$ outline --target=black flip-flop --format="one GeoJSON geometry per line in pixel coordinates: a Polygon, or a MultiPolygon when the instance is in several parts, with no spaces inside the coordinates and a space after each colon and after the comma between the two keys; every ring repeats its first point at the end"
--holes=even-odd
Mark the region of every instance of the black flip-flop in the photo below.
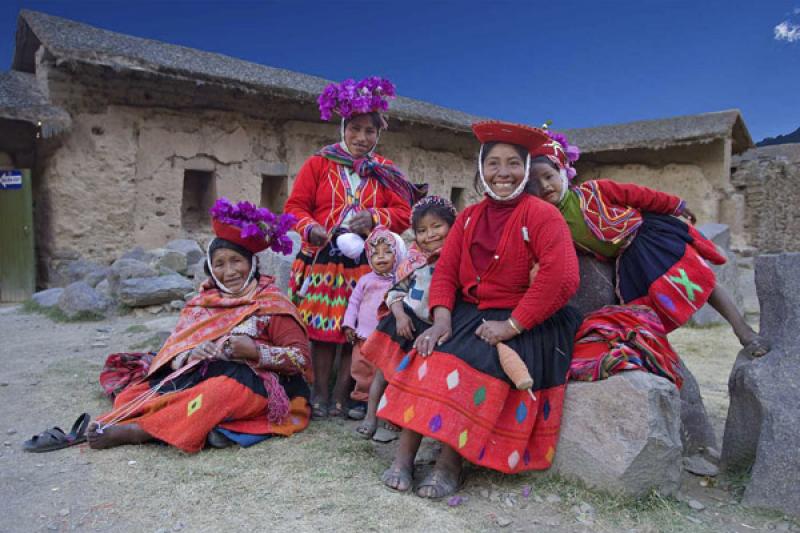
{"type": "Polygon", "coordinates": [[[86,432],[90,419],[89,413],[83,413],[78,418],[73,425],[69,434],[65,433],[60,427],[54,427],[34,436],[23,443],[23,450],[29,452],[36,453],[47,452],[61,449],[85,442],[86,440],[86,432]]]}

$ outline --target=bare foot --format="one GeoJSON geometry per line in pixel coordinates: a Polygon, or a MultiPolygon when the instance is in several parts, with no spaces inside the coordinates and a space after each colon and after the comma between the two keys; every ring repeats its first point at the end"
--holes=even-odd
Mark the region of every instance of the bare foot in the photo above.
{"type": "Polygon", "coordinates": [[[449,446],[443,445],[438,459],[433,470],[418,486],[416,490],[417,495],[424,498],[435,499],[439,499],[453,494],[458,491],[462,480],[461,476],[462,472],[462,458],[449,446]]]}
{"type": "Polygon", "coordinates": [[[431,472],[417,487],[416,494],[421,497],[431,499],[439,499],[456,493],[460,486],[460,469],[454,471],[437,466],[431,472]]]}
{"type": "Polygon", "coordinates": [[[147,433],[137,424],[128,424],[108,427],[99,433],[99,424],[93,421],[89,426],[87,432],[87,438],[89,445],[92,449],[105,449],[127,444],[140,444],[153,438],[147,433]]]}
{"type": "Polygon", "coordinates": [[[767,354],[771,349],[770,342],[754,332],[752,334],[740,339],[741,343],[748,356],[756,358],[761,357],[767,354]]]}
{"type": "Polygon", "coordinates": [[[371,439],[375,433],[377,429],[377,418],[368,416],[363,419],[363,420],[355,429],[356,433],[361,437],[367,439],[371,439]]]}
{"type": "Polygon", "coordinates": [[[381,478],[383,482],[388,488],[401,492],[407,492],[411,487],[413,476],[413,465],[403,464],[398,464],[396,459],[395,461],[383,474],[381,478]]]}

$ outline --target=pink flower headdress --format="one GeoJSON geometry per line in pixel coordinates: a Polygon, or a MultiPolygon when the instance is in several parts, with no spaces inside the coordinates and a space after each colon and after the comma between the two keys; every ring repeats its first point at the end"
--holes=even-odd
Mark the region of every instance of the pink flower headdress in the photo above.
{"type": "Polygon", "coordinates": [[[374,112],[382,113],[388,110],[390,100],[396,99],[396,88],[391,81],[373,75],[358,82],[352,79],[345,80],[338,84],[332,83],[325,87],[318,99],[321,120],[329,121],[335,112],[344,119],[348,119],[356,115],[374,112]]]}
{"type": "Polygon", "coordinates": [[[214,232],[218,237],[236,243],[255,254],[268,248],[275,252],[287,255],[291,254],[293,244],[287,233],[294,225],[296,221],[295,215],[287,214],[276,215],[266,208],[260,208],[249,202],[243,201],[233,205],[227,198],[223,197],[216,201],[210,211],[214,232]]]}
{"type": "Polygon", "coordinates": [[[573,165],[580,158],[580,151],[578,147],[569,143],[567,137],[562,133],[555,132],[548,129],[549,122],[544,124],[542,128],[550,139],[550,142],[545,143],[530,152],[532,157],[543,156],[547,157],[562,169],[566,171],[569,182],[577,175],[573,165]]]}

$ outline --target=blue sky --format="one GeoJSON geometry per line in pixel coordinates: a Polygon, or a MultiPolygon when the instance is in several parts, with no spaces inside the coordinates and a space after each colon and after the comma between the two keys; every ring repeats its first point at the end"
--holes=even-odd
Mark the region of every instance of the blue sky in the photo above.
{"type": "Polygon", "coordinates": [[[533,124],[551,119],[555,128],[584,127],[734,108],[740,108],[754,140],[790,132],[800,125],[800,0],[627,0],[542,2],[537,0],[471,2],[467,0],[387,2],[382,0],[313,2],[298,0],[245,2],[127,1],[4,1],[0,7],[0,68],[10,68],[17,12],[22,8],[38,10],[124,33],[207,50],[336,80],[375,74],[392,78],[401,94],[478,115],[533,124]]]}

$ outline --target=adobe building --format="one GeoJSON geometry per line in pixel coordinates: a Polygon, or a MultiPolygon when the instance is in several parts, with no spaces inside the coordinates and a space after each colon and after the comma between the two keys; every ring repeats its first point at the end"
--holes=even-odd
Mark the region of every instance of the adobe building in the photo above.
{"type": "MultiPolygon", "coordinates": [[[[218,196],[250,200],[280,212],[303,160],[323,146],[339,139],[338,124],[320,122],[316,99],[328,80],[197,50],[111,32],[40,12],[20,11],[12,70],[0,75],[0,169],[21,169],[28,173],[32,206],[14,200],[15,209],[32,213],[30,264],[5,265],[9,257],[25,256],[16,237],[26,231],[0,233],[0,273],[22,268],[26,272],[37,271],[36,286],[47,287],[60,266],[79,257],[107,264],[134,245],[152,249],[178,237],[205,240],[211,235],[207,211],[218,196]]],[[[566,131],[584,152],[578,167],[580,178],[610,177],[644,184],[685,196],[701,220],[730,223],[735,237],[744,240],[741,224],[744,200],[730,181],[730,157],[751,147],[752,141],[737,110],[686,117],[566,131]]],[[[390,130],[381,136],[380,152],[395,161],[416,182],[429,182],[431,193],[450,197],[460,208],[478,199],[472,188],[477,147],[469,125],[480,117],[402,97],[391,103],[390,130]]],[[[13,283],[0,276],[0,300],[20,299],[10,295],[13,283]]]]}

